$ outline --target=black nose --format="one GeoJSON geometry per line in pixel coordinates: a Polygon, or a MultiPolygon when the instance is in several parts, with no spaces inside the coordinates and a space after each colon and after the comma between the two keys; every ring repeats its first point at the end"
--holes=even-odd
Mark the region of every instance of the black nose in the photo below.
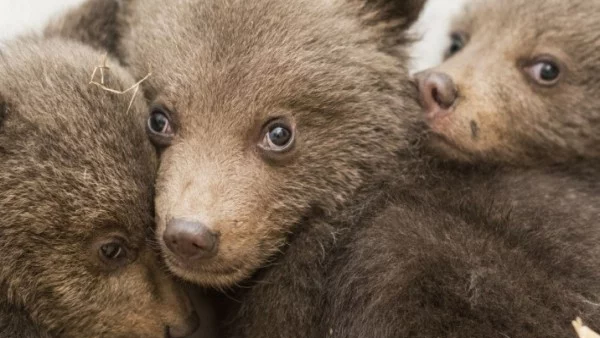
{"type": "Polygon", "coordinates": [[[217,254],[219,237],[205,225],[199,222],[173,218],[167,224],[163,239],[168,249],[177,256],[186,260],[193,260],[213,257],[217,254]]]}
{"type": "Polygon", "coordinates": [[[168,333],[167,337],[172,338],[182,338],[187,337],[191,335],[196,332],[200,325],[200,321],[198,316],[196,312],[192,312],[190,316],[186,320],[185,322],[180,325],[174,326],[168,326],[168,333]]]}
{"type": "Polygon", "coordinates": [[[449,75],[439,72],[427,72],[416,73],[415,78],[418,83],[422,103],[428,118],[433,119],[450,113],[452,107],[455,103],[458,96],[458,92],[455,83],[449,75]]]}

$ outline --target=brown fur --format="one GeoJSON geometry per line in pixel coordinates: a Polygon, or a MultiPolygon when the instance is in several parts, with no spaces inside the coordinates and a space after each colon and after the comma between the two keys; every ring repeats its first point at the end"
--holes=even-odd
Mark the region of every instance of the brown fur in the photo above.
{"type": "MultiPolygon", "coordinates": [[[[0,56],[0,247],[3,256],[0,268],[0,337],[164,337],[166,326],[184,325],[191,309],[183,294],[167,274],[148,238],[152,233],[152,189],[156,164],[154,152],[143,131],[145,105],[138,97],[131,111],[126,113],[130,96],[117,96],[88,85],[90,72],[100,63],[102,55],[86,47],[56,39],[45,41],[30,38],[9,43],[0,56]],[[108,270],[99,257],[97,243],[116,235],[124,237],[131,261],[117,270],[108,270]]],[[[110,87],[125,88],[136,81],[111,61],[107,80],[110,87]]]]}
{"type": "MultiPolygon", "coordinates": [[[[202,285],[223,288],[232,286],[254,276],[256,283],[246,296],[227,334],[260,337],[317,336],[322,330],[317,324],[325,274],[319,267],[338,231],[332,223],[342,210],[360,202],[387,181],[401,179],[405,168],[411,160],[409,136],[416,119],[415,90],[403,65],[405,58],[403,50],[392,50],[395,44],[404,39],[395,25],[380,23],[378,15],[390,20],[389,13],[406,13],[390,8],[375,12],[379,5],[365,9],[360,2],[303,0],[293,2],[277,0],[243,1],[179,1],[169,6],[161,6],[161,1],[130,1],[129,29],[123,34],[123,60],[137,74],[146,73],[150,67],[155,75],[146,83],[147,96],[170,111],[178,133],[171,145],[163,150],[156,199],[159,241],[170,218],[177,217],[203,221],[220,235],[219,253],[213,258],[192,266],[180,261],[163,246],[167,263],[175,274],[202,285]],[[278,115],[295,121],[297,130],[296,150],[276,162],[265,160],[257,150],[264,124],[278,115]]],[[[415,17],[415,2],[397,2],[398,8],[409,5],[408,18],[398,17],[397,25],[405,25],[415,17]]]]}
{"type": "Polygon", "coordinates": [[[600,89],[600,27],[596,14],[600,9],[600,3],[593,1],[528,0],[486,1],[479,0],[473,2],[465,13],[452,27],[453,32],[465,34],[468,40],[464,49],[432,70],[449,74],[458,87],[458,99],[450,114],[432,123],[433,145],[446,157],[471,162],[483,161],[527,165],[534,165],[570,161],[580,158],[598,158],[600,154],[600,135],[597,131],[600,124],[600,101],[597,94],[600,89]],[[544,87],[534,83],[527,75],[525,68],[540,55],[554,55],[562,65],[561,77],[555,86],[544,87]],[[472,124],[478,128],[477,138],[473,135],[472,124]]]}
{"type": "Polygon", "coordinates": [[[219,252],[213,257],[188,264],[163,247],[168,265],[178,275],[202,285],[226,289],[220,320],[225,337],[565,337],[572,333],[568,322],[579,314],[592,324],[598,322],[598,232],[593,221],[598,216],[595,172],[574,174],[555,170],[508,173],[491,171],[461,173],[464,169],[429,168],[417,152],[419,138],[413,89],[408,80],[402,46],[390,56],[391,29],[380,30],[376,23],[384,14],[370,15],[341,1],[182,1],[158,11],[159,1],[132,1],[130,25],[123,37],[122,56],[134,71],[144,75],[149,65],[157,75],[146,86],[147,97],[169,109],[176,135],[162,151],[157,203],[160,239],[169,218],[180,217],[204,222],[220,234],[219,252]],[[296,122],[296,150],[277,161],[265,161],[257,148],[265,121],[281,114],[296,122]]]}
{"type": "Polygon", "coordinates": [[[597,171],[588,169],[587,162],[583,167],[513,172],[464,170],[464,174],[443,175],[438,169],[439,181],[433,180],[420,191],[399,189],[390,199],[388,207],[362,226],[348,229],[346,237],[340,236],[337,245],[338,249],[327,262],[328,279],[324,287],[327,291],[325,328],[329,328],[332,337],[405,337],[428,338],[489,337],[493,338],[516,337],[529,338],[574,336],[570,321],[581,315],[597,329],[600,322],[600,295],[598,262],[600,258],[600,232],[597,221],[600,216],[597,171]]]}
{"type": "Polygon", "coordinates": [[[58,37],[70,39],[84,43],[101,50],[105,50],[110,54],[118,59],[119,55],[119,44],[122,34],[126,27],[122,25],[123,19],[127,14],[125,3],[129,0],[104,0],[102,1],[87,1],[81,5],[54,19],[48,24],[44,31],[45,37],[58,37]]]}
{"type": "Polygon", "coordinates": [[[247,1],[207,1],[179,2],[158,12],[159,2],[145,1],[131,2],[131,28],[124,38],[125,61],[137,72],[144,73],[150,66],[156,75],[148,81],[148,92],[155,103],[164,105],[171,113],[177,134],[171,145],[163,150],[156,200],[159,239],[169,218],[187,218],[204,222],[221,237],[217,256],[196,266],[183,266],[165,249],[165,258],[173,271],[191,281],[210,286],[230,286],[250,276],[283,248],[290,232],[315,213],[333,214],[348,204],[360,191],[401,173],[395,154],[408,147],[405,130],[413,121],[405,117],[407,110],[412,113],[414,90],[397,58],[377,50],[385,47],[381,32],[389,27],[370,24],[368,28],[359,18],[360,6],[339,0],[327,1],[308,0],[291,2],[275,0],[247,1]],[[276,163],[267,160],[258,153],[257,144],[262,138],[261,130],[268,121],[281,115],[294,121],[298,130],[296,150],[276,163]],[[327,142],[319,142],[323,134],[351,133],[342,138],[331,137],[327,142]],[[374,116],[372,123],[364,119],[365,114],[374,116]],[[162,53],[154,53],[156,46],[161,46],[162,53]],[[372,149],[363,155],[361,149],[372,149]],[[341,172],[336,168],[352,168],[341,172]]]}

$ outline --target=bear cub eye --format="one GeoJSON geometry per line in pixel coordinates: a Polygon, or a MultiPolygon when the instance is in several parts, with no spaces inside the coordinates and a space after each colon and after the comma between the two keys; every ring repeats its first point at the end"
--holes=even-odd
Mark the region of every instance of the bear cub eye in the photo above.
{"type": "Polygon", "coordinates": [[[166,108],[161,105],[157,105],[151,108],[150,116],[147,123],[147,130],[151,140],[155,145],[160,146],[168,146],[171,142],[174,135],[174,129],[171,120],[170,114],[166,108]]]}
{"type": "Polygon", "coordinates": [[[290,151],[293,147],[295,138],[293,126],[285,119],[280,118],[270,121],[263,130],[263,138],[259,146],[259,147],[265,151],[280,153],[290,151]]]}
{"type": "Polygon", "coordinates": [[[126,253],[124,248],[123,247],[123,246],[118,243],[107,243],[109,244],[104,244],[101,248],[102,256],[103,254],[104,259],[110,261],[114,261],[122,259],[126,257],[126,253]]]}
{"type": "Polygon", "coordinates": [[[561,70],[559,65],[555,61],[549,60],[540,60],[525,68],[527,73],[531,79],[538,84],[544,86],[551,86],[557,83],[559,79],[561,74],[561,70]]]}
{"type": "Polygon", "coordinates": [[[445,58],[447,59],[453,56],[459,52],[466,46],[468,39],[467,35],[463,33],[457,32],[453,32],[450,37],[451,41],[450,47],[448,49],[445,54],[445,58]]]}
{"type": "Polygon", "coordinates": [[[283,147],[287,145],[291,138],[291,132],[287,127],[280,125],[271,127],[273,128],[269,130],[268,139],[271,146],[276,147],[283,147]]]}
{"type": "Polygon", "coordinates": [[[114,238],[110,238],[97,242],[96,246],[97,250],[97,254],[100,261],[105,267],[111,270],[117,269],[126,265],[132,261],[132,256],[130,251],[125,244],[124,240],[115,236],[114,238]]]}

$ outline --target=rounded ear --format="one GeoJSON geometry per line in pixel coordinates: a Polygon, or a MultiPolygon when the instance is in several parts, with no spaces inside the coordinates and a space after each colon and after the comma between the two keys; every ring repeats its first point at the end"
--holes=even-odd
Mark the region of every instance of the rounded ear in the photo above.
{"type": "Polygon", "coordinates": [[[130,0],[87,0],[84,3],[52,21],[46,27],[43,34],[48,37],[57,36],[82,42],[98,49],[108,51],[108,53],[116,57],[119,57],[119,44],[124,31],[127,27],[124,18],[126,9],[130,0]]]}

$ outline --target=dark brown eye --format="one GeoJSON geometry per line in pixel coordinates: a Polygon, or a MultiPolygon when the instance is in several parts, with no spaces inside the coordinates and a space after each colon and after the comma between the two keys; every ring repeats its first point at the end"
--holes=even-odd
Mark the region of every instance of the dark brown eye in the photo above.
{"type": "Polygon", "coordinates": [[[151,108],[150,117],[148,118],[147,127],[148,133],[151,139],[156,145],[163,146],[168,146],[172,140],[174,134],[174,130],[169,112],[162,106],[158,105],[151,108]]]}
{"type": "Polygon", "coordinates": [[[170,130],[170,123],[168,118],[163,114],[157,112],[153,112],[149,120],[149,127],[151,131],[156,133],[159,134],[165,134],[169,132],[170,130]]]}
{"type": "Polygon", "coordinates": [[[559,65],[555,62],[550,60],[541,60],[526,68],[528,75],[537,83],[544,86],[551,86],[557,83],[559,79],[561,74],[561,70],[559,65]]]}
{"type": "Polygon", "coordinates": [[[126,252],[122,245],[118,243],[109,243],[102,246],[101,245],[101,250],[103,257],[107,260],[113,261],[122,259],[126,258],[126,252]]]}
{"type": "Polygon", "coordinates": [[[285,147],[290,141],[292,136],[292,132],[284,125],[275,125],[270,129],[268,133],[268,137],[269,141],[273,147],[285,147]]]}
{"type": "Polygon", "coordinates": [[[118,238],[113,238],[99,243],[98,247],[98,254],[101,261],[109,268],[117,268],[127,264],[131,259],[129,251],[124,243],[124,241],[118,238]]]}
{"type": "Polygon", "coordinates": [[[264,130],[264,136],[260,146],[264,150],[274,152],[284,152],[288,151],[293,147],[294,141],[294,128],[285,119],[278,119],[269,123],[264,130]]]}
{"type": "Polygon", "coordinates": [[[148,127],[151,132],[157,134],[163,135],[167,135],[172,134],[172,129],[170,119],[167,112],[161,107],[155,107],[151,110],[150,117],[148,120],[148,127]]]}
{"type": "Polygon", "coordinates": [[[445,54],[446,59],[451,57],[459,52],[466,46],[467,42],[467,38],[465,34],[456,32],[452,33],[450,37],[451,41],[450,45],[445,54]]]}

